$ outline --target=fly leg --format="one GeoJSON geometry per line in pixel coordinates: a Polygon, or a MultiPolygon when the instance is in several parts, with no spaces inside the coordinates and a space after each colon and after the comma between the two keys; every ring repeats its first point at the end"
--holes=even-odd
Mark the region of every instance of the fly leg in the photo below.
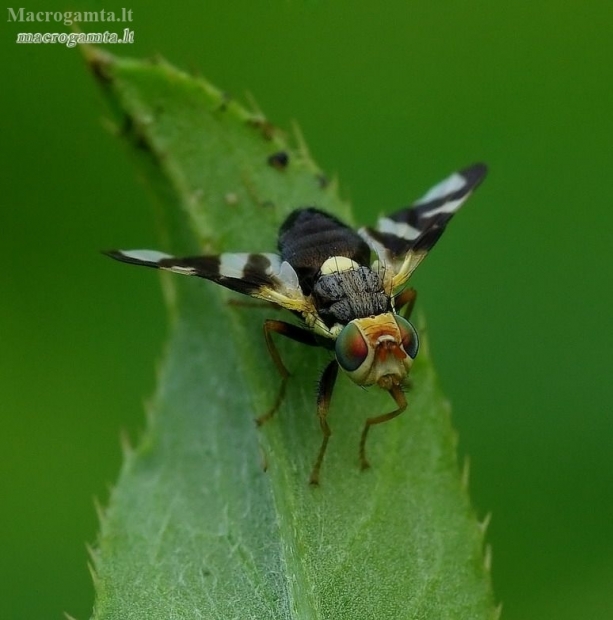
{"type": "Polygon", "coordinates": [[[260,426],[272,418],[282,403],[285,393],[287,381],[290,375],[281,358],[277,348],[272,339],[271,334],[274,332],[301,343],[311,346],[317,346],[318,344],[313,334],[292,324],[277,320],[266,320],[263,327],[266,344],[270,355],[281,377],[281,384],[277,396],[273,405],[270,410],[256,419],[256,424],[260,426]]]}
{"type": "Polygon", "coordinates": [[[367,419],[364,426],[361,436],[359,448],[359,457],[362,471],[370,466],[365,454],[365,447],[367,436],[371,426],[386,422],[396,417],[404,411],[407,406],[407,402],[403,392],[400,386],[396,385],[390,389],[390,394],[394,399],[398,407],[398,408],[389,413],[367,419]]]}
{"type": "MultiPolygon", "coordinates": [[[[417,296],[417,291],[413,288],[407,288],[399,293],[394,300],[396,309],[399,315],[408,320],[413,310],[417,296]]],[[[410,377],[407,377],[404,382],[405,388],[409,389],[412,385],[410,377]]]]}
{"type": "Polygon", "coordinates": [[[406,319],[409,319],[416,301],[417,293],[414,288],[407,288],[394,297],[394,302],[397,312],[406,319]]]}
{"type": "Polygon", "coordinates": [[[319,484],[319,475],[324,456],[331,433],[327,420],[327,416],[333,390],[338,372],[338,364],[336,360],[332,360],[327,366],[321,376],[318,387],[317,412],[323,436],[321,445],[314,465],[310,475],[309,484],[316,486],[319,484]]]}

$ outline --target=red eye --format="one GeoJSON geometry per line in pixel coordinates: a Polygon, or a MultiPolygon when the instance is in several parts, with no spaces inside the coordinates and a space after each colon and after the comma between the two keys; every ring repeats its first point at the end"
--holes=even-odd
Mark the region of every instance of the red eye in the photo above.
{"type": "Polygon", "coordinates": [[[338,363],[345,371],[351,372],[358,369],[368,356],[368,346],[357,326],[353,323],[349,323],[340,333],[336,339],[335,350],[338,363]]]}
{"type": "Polygon", "coordinates": [[[408,321],[399,315],[395,315],[395,319],[401,334],[402,344],[405,351],[413,360],[417,354],[419,346],[419,341],[417,332],[414,326],[408,321]]]}

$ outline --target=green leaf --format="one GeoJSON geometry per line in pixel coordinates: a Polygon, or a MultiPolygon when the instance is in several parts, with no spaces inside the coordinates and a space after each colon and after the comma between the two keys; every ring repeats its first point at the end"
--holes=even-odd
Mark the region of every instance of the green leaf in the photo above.
{"type": "MultiPolygon", "coordinates": [[[[171,332],[156,394],[149,408],[147,430],[136,448],[126,450],[124,466],[103,517],[97,547],[92,553],[96,595],[94,619],[219,619],[497,619],[483,546],[484,528],[475,518],[456,460],[456,438],[450,423],[449,406],[441,394],[424,344],[414,368],[407,412],[371,431],[367,448],[372,467],[363,473],[358,466],[358,442],[364,419],[395,407],[388,394],[378,389],[363,390],[341,375],[332,399],[329,419],[333,432],[317,489],[307,482],[321,439],[315,404],[315,384],[329,355],[324,351],[279,340],[279,350],[292,375],[280,411],[259,430],[253,420],[271,407],[281,381],[266,349],[261,328],[264,318],[282,315],[268,307],[249,307],[227,303],[237,297],[212,283],[163,273],[163,287],[171,315],[171,332]]],[[[313,162],[299,137],[292,147],[287,137],[259,114],[248,111],[203,80],[184,74],[165,63],[123,60],[90,49],[85,53],[117,116],[119,131],[130,140],[161,207],[165,239],[161,248],[177,255],[221,251],[274,251],[277,227],[290,210],[314,204],[351,222],[350,208],[313,162]],[[270,166],[267,157],[282,150],[290,155],[286,168],[270,166]]]]}

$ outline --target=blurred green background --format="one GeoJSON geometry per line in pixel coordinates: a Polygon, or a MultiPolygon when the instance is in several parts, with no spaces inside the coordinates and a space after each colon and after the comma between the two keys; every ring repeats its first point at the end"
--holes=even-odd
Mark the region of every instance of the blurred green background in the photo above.
{"type": "MultiPolygon", "coordinates": [[[[286,128],[297,118],[316,159],[329,172],[339,174],[344,195],[352,198],[359,223],[372,223],[378,213],[404,206],[455,168],[483,159],[492,173],[415,277],[441,382],[453,405],[461,452],[470,456],[472,497],[479,514],[493,513],[490,531],[495,589],[507,620],[613,618],[613,334],[611,312],[613,276],[613,5],[610,1],[493,3],[484,1],[438,2],[391,0],[378,7],[374,2],[297,0],[184,2],[173,8],[161,2],[132,1],[135,45],[107,47],[120,55],[150,56],[159,53],[181,68],[197,71],[240,99],[249,90],[272,121],[286,128]]],[[[17,31],[64,32],[62,24],[6,24],[1,35],[1,178],[0,234],[4,267],[0,272],[0,403],[1,410],[0,617],[12,620],[62,617],[63,610],[82,620],[90,615],[93,598],[85,545],[96,540],[95,496],[104,504],[121,463],[120,431],[136,438],[144,423],[141,403],[151,394],[167,328],[159,287],[140,272],[120,269],[98,255],[99,248],[156,246],[158,237],[148,195],[122,145],[103,126],[108,111],[77,50],[57,45],[15,45],[17,31]]],[[[26,10],[114,10],[118,3],[77,2],[29,5],[26,10]]]]}

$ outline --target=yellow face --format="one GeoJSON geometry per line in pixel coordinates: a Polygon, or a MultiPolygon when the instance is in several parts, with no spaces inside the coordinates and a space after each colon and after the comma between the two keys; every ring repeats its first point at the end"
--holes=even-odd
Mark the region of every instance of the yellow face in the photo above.
{"type": "Polygon", "coordinates": [[[402,317],[391,312],[380,315],[353,320],[344,327],[337,337],[335,347],[337,362],[357,385],[369,386],[376,384],[387,390],[402,383],[408,374],[418,350],[418,335],[412,324],[402,317]]]}

